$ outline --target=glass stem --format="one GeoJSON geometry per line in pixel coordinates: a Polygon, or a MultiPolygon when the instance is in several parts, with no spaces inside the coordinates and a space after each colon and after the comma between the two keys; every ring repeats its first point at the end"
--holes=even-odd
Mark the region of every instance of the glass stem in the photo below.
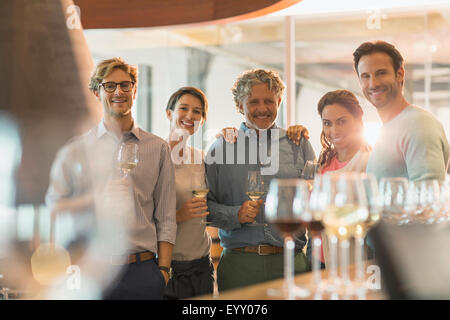
{"type": "Polygon", "coordinates": [[[349,245],[350,243],[348,239],[344,239],[340,241],[341,257],[341,274],[344,286],[348,285],[350,281],[349,276],[348,265],[349,267],[349,245]]]}
{"type": "Polygon", "coordinates": [[[338,277],[337,269],[338,255],[337,248],[338,238],[334,235],[330,235],[329,237],[330,257],[330,276],[332,285],[335,286],[337,285],[338,277]]]}
{"type": "Polygon", "coordinates": [[[295,244],[291,236],[286,236],[284,240],[284,276],[285,274],[284,280],[285,284],[284,284],[288,294],[288,299],[292,299],[292,289],[294,282],[294,254],[295,244]]]}
{"type": "Polygon", "coordinates": [[[356,244],[355,247],[356,268],[356,279],[359,284],[365,283],[364,282],[364,236],[356,236],[355,239],[356,244]]]}
{"type": "Polygon", "coordinates": [[[315,284],[318,285],[321,283],[321,259],[320,261],[321,253],[321,247],[322,241],[320,236],[319,235],[315,235],[311,238],[313,239],[312,244],[313,244],[312,253],[312,259],[313,265],[312,263],[313,276],[315,284]]]}

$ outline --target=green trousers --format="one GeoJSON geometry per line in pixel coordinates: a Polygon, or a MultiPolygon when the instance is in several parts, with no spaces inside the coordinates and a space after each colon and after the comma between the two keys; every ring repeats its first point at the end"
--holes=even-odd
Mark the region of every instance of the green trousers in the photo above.
{"type": "MultiPolygon", "coordinates": [[[[219,292],[255,284],[284,277],[284,260],[283,253],[270,255],[259,255],[256,253],[245,253],[232,251],[231,249],[223,249],[217,271],[217,279],[219,292]]],[[[303,252],[297,252],[295,258],[295,274],[307,272],[311,270],[310,263],[303,252]]]]}

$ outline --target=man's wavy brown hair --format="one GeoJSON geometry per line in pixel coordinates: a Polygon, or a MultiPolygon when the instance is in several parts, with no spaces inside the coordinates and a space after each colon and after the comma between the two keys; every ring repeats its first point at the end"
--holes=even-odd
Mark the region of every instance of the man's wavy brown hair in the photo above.
{"type": "Polygon", "coordinates": [[[134,82],[136,87],[137,87],[138,78],[138,74],[137,67],[126,63],[123,59],[119,57],[115,57],[115,58],[104,60],[99,63],[96,67],[91,77],[89,85],[89,89],[94,92],[99,91],[99,87],[105,77],[107,77],[116,69],[120,69],[129,74],[132,82],[134,82]]]}

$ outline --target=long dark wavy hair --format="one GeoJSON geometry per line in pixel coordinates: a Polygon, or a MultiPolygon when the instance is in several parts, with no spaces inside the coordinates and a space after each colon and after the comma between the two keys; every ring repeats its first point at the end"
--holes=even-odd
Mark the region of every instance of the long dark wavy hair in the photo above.
{"type": "MultiPolygon", "coordinates": [[[[326,93],[319,101],[318,104],[318,112],[321,118],[324,108],[329,105],[338,104],[346,108],[348,112],[352,114],[352,116],[362,124],[363,111],[355,95],[351,92],[347,90],[337,90],[326,93]]],[[[336,151],[334,147],[331,142],[327,139],[323,130],[322,131],[321,136],[321,140],[322,150],[318,161],[321,167],[328,166],[332,158],[336,155],[336,151]]]]}

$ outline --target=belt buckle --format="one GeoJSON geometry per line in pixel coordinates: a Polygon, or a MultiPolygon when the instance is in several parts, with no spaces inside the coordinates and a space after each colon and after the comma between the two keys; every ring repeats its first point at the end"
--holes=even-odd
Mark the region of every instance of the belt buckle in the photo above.
{"type": "Polygon", "coordinates": [[[267,253],[261,253],[261,247],[265,245],[258,245],[258,252],[257,250],[258,255],[262,256],[266,256],[270,254],[267,253]]]}

